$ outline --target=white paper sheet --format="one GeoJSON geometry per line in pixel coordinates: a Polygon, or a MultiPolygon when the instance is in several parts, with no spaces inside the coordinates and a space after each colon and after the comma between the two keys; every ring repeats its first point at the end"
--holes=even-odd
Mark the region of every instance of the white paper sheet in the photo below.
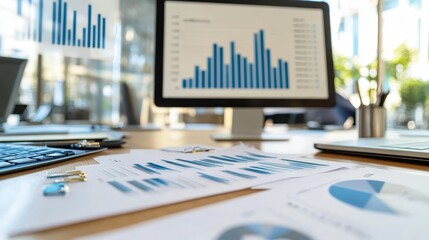
{"type": "Polygon", "coordinates": [[[125,239],[135,239],[142,236],[146,239],[196,239],[200,240],[209,239],[223,240],[238,239],[387,239],[427,239],[429,208],[429,176],[371,168],[360,168],[338,172],[333,172],[321,175],[284,181],[282,186],[277,186],[276,189],[179,214],[113,231],[83,238],[79,240],[125,239]]]}
{"type": "Polygon", "coordinates": [[[96,159],[102,164],[79,167],[78,169],[85,171],[89,181],[69,184],[70,191],[65,197],[43,197],[42,188],[47,181],[45,177],[37,176],[24,182],[31,190],[27,200],[18,205],[9,203],[22,211],[6,219],[9,224],[6,231],[12,235],[120,214],[217,194],[238,190],[281,179],[307,176],[347,166],[347,164],[307,159],[294,159],[288,155],[270,154],[240,144],[240,146],[206,153],[188,154],[155,150],[136,151],[126,154],[104,156],[96,159]]]}

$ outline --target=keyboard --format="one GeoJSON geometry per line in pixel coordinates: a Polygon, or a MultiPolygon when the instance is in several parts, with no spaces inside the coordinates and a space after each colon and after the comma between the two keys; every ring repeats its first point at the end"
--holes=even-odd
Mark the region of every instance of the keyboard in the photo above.
{"type": "Polygon", "coordinates": [[[69,149],[52,147],[32,146],[26,146],[0,143],[0,175],[4,174],[41,166],[55,163],[86,155],[104,150],[104,148],[90,149],[69,149]]]}

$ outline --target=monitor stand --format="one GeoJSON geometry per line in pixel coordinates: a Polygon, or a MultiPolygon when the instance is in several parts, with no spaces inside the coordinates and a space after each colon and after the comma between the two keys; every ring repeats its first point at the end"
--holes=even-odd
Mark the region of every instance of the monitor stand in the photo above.
{"type": "Polygon", "coordinates": [[[231,131],[228,133],[217,133],[210,136],[217,141],[239,141],[243,140],[252,141],[284,141],[289,139],[283,134],[269,134],[263,132],[264,124],[264,114],[262,108],[233,108],[231,115],[225,109],[225,121],[224,125],[231,131]]]}

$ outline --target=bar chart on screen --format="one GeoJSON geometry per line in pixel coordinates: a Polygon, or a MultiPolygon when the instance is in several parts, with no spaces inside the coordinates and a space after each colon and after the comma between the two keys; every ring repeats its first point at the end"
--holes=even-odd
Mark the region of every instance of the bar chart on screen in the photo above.
{"type": "Polygon", "coordinates": [[[109,58],[113,56],[118,30],[117,26],[118,20],[118,14],[117,10],[119,5],[118,0],[98,0],[92,1],[88,0],[84,1],[76,0],[3,0],[1,6],[6,14],[0,15],[0,20],[11,21],[17,20],[22,24],[13,24],[15,34],[11,40],[21,40],[31,44],[35,44],[40,51],[59,51],[67,56],[80,57],[109,58]]]}
{"type": "Polygon", "coordinates": [[[288,62],[281,59],[274,61],[271,56],[271,49],[265,47],[265,37],[264,30],[260,30],[258,33],[254,33],[254,51],[255,59],[254,63],[250,62],[246,56],[235,52],[236,47],[234,41],[230,41],[230,65],[224,63],[224,47],[213,43],[213,55],[207,58],[207,64],[205,70],[199,66],[195,66],[195,73],[194,78],[182,79],[182,89],[189,89],[223,88],[254,89],[263,89],[267,88],[272,89],[285,89],[289,88],[289,79],[288,62]],[[275,63],[278,65],[272,67],[275,63]]]}

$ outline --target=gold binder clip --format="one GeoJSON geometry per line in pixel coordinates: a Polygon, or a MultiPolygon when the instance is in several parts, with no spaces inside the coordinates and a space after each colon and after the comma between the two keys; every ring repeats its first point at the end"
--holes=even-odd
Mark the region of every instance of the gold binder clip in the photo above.
{"type": "Polygon", "coordinates": [[[83,182],[87,181],[87,177],[85,176],[80,176],[74,175],[72,176],[68,176],[63,178],[57,179],[53,182],[58,183],[62,183],[60,182],[66,183],[83,182]]]}

